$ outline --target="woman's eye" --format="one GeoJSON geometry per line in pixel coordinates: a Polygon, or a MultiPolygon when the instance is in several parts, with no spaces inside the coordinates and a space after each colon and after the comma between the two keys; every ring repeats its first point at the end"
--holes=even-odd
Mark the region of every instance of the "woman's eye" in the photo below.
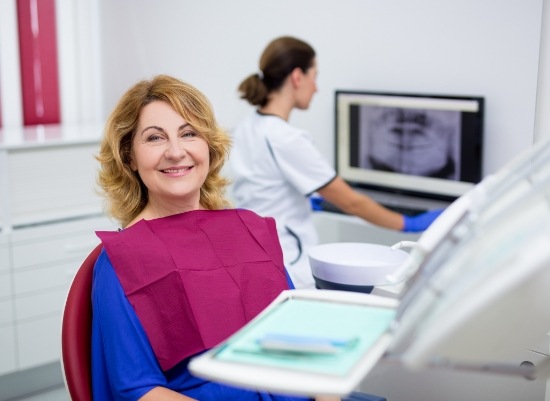
{"type": "Polygon", "coordinates": [[[148,136],[147,141],[150,142],[157,142],[163,139],[163,137],[161,135],[157,134],[152,134],[148,136]]]}
{"type": "Polygon", "coordinates": [[[197,133],[193,131],[186,131],[182,133],[182,137],[185,138],[189,138],[196,137],[197,135],[197,133]]]}

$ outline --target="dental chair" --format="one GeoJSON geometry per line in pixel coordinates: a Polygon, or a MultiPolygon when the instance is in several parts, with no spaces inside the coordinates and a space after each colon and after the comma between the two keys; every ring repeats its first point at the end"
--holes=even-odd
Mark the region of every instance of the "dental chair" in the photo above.
{"type": "Polygon", "coordinates": [[[62,353],[61,357],[62,371],[66,387],[72,401],[92,401],[91,372],[91,342],[92,312],[91,295],[93,268],[102,248],[100,243],[90,253],[82,263],[73,280],[68,293],[63,314],[61,331],[62,353]]]}

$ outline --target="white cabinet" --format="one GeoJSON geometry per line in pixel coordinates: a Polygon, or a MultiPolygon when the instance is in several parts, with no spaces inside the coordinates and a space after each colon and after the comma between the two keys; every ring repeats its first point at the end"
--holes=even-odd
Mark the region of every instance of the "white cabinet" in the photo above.
{"type": "Polygon", "coordinates": [[[0,232],[0,302],[4,299],[11,297],[11,284],[10,267],[10,263],[8,243],[9,235],[0,232]]]}
{"type": "MultiPolygon", "coordinates": [[[[2,233],[0,233],[0,274],[8,272],[10,264],[8,246],[8,236],[2,233]]],[[[2,297],[2,293],[0,289],[0,297],[2,297]]],[[[1,279],[0,282],[2,281],[1,279]]]]}
{"type": "Polygon", "coordinates": [[[60,360],[60,337],[61,317],[68,288],[76,271],[89,252],[100,242],[95,234],[95,230],[114,230],[117,226],[105,217],[98,215],[75,218],[31,226],[15,227],[7,233],[0,234],[0,256],[2,264],[0,270],[0,356],[0,374],[9,373],[60,360]]]}
{"type": "Polygon", "coordinates": [[[101,212],[101,202],[95,190],[96,171],[99,163],[93,158],[98,149],[96,143],[89,144],[71,144],[71,146],[51,146],[47,150],[40,148],[12,150],[8,156],[8,170],[12,172],[9,176],[8,187],[9,195],[10,225],[17,226],[45,221],[53,221],[65,217],[68,210],[73,215],[83,215],[101,212]]]}
{"type": "Polygon", "coordinates": [[[99,148],[99,141],[103,129],[101,125],[79,126],[68,126],[51,125],[0,130],[0,228],[2,232],[9,232],[12,228],[55,221],[62,219],[98,214],[102,213],[101,200],[96,191],[96,175],[99,164],[95,158],[99,148]]]}
{"type": "Polygon", "coordinates": [[[95,234],[95,230],[113,230],[117,227],[107,218],[99,216],[83,218],[65,222],[15,229],[10,234],[10,246],[12,254],[12,274],[13,324],[17,338],[16,349],[16,369],[25,369],[58,360],[60,355],[60,337],[61,317],[68,288],[76,271],[89,252],[100,242],[95,234]]]}
{"type": "Polygon", "coordinates": [[[88,254],[100,241],[95,234],[95,230],[115,230],[118,226],[102,215],[102,200],[96,192],[96,180],[98,163],[94,158],[98,151],[102,127],[71,127],[51,126],[26,128],[21,131],[0,131],[0,375],[59,361],[61,318],[68,288],[77,269],[88,254]]]}
{"type": "Polygon", "coordinates": [[[0,363],[0,374],[3,374],[13,372],[16,368],[16,361],[15,338],[15,331],[13,325],[4,325],[0,324],[0,356],[1,354],[0,363]]]}
{"type": "Polygon", "coordinates": [[[0,374],[12,371],[16,368],[15,345],[15,333],[13,307],[12,292],[12,277],[10,268],[9,249],[9,235],[0,232],[0,357],[0,374]]]}

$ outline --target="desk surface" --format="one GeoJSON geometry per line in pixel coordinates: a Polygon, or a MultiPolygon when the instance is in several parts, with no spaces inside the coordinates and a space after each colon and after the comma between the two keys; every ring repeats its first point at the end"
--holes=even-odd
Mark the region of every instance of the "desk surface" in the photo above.
{"type": "Polygon", "coordinates": [[[394,205],[398,207],[401,206],[407,207],[427,210],[445,208],[451,204],[452,200],[441,200],[425,197],[401,194],[394,193],[377,190],[360,188],[355,188],[359,192],[369,196],[373,199],[382,204],[389,206],[394,205]]]}

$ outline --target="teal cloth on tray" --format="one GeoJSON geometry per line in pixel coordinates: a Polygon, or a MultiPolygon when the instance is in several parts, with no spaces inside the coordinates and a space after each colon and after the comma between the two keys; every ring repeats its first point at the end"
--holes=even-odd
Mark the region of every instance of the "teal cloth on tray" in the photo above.
{"type": "Polygon", "coordinates": [[[267,314],[248,325],[229,339],[216,355],[217,359],[226,361],[267,366],[340,376],[345,376],[386,330],[396,314],[394,309],[354,304],[345,304],[314,300],[296,299],[291,298],[278,305],[267,314]],[[353,343],[336,354],[327,355],[312,353],[281,353],[263,350],[257,340],[269,333],[317,337],[346,338],[353,339],[353,343]]]}

